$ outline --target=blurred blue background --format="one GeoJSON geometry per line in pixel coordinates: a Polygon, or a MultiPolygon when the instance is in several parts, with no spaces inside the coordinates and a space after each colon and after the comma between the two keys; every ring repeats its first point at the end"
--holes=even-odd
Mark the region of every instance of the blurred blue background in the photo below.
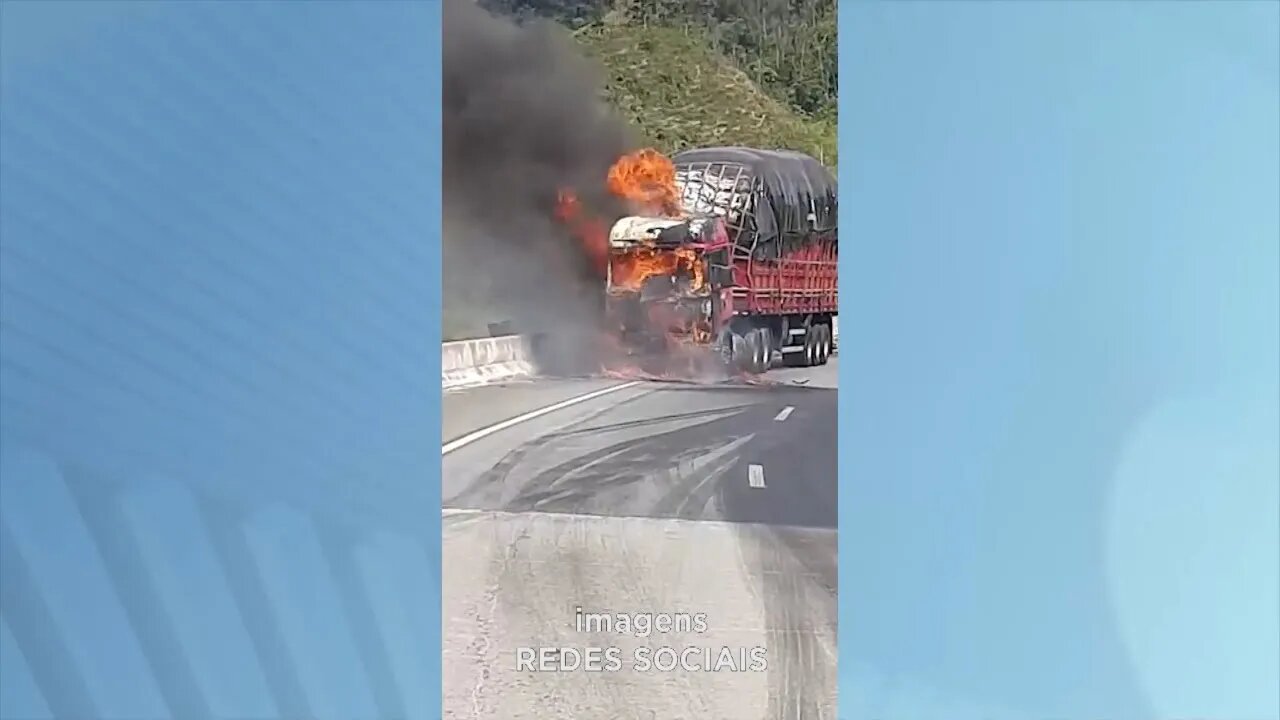
{"type": "Polygon", "coordinates": [[[843,222],[840,492],[840,718],[1270,720],[1279,717],[1280,515],[1280,310],[1280,4],[1272,2],[1094,3],[841,3],[840,47],[843,222]]]}
{"type": "Polygon", "coordinates": [[[439,4],[383,2],[4,2],[0,14],[0,561],[0,718],[439,718],[439,44],[439,4]]]}

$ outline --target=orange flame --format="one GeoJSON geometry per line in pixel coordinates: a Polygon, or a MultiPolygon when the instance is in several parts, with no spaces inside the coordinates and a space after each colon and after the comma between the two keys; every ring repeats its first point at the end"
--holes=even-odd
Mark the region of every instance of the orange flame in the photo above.
{"type": "Polygon", "coordinates": [[[695,252],[686,248],[660,251],[649,247],[640,247],[614,255],[611,259],[612,286],[617,289],[627,291],[639,291],[647,277],[658,275],[668,275],[685,274],[691,278],[691,285],[696,288],[701,288],[705,283],[704,272],[695,252]]]}
{"type": "Polygon", "coordinates": [[[577,196],[569,190],[560,190],[556,208],[557,219],[569,226],[574,236],[581,242],[597,272],[603,277],[608,261],[608,230],[601,219],[586,215],[577,196]]]}
{"type": "MultiPolygon", "coordinates": [[[[620,157],[609,169],[606,180],[607,187],[612,194],[628,203],[631,212],[638,215],[673,217],[682,217],[676,183],[674,163],[656,150],[647,147],[620,157]]],[[[594,267],[602,276],[609,261],[608,227],[600,218],[587,216],[577,195],[568,189],[560,189],[555,212],[558,219],[569,226],[573,234],[583,245],[594,267]]]]}
{"type": "Polygon", "coordinates": [[[629,202],[632,212],[638,215],[672,217],[682,217],[675,177],[675,168],[671,160],[652,148],[646,148],[623,156],[617,160],[608,172],[607,185],[612,194],[629,202]]]}

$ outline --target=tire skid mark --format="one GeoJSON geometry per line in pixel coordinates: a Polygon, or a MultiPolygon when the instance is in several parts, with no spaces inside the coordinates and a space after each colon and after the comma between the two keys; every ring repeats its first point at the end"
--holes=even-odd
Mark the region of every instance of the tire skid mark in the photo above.
{"type": "MultiPolygon", "coordinates": [[[[637,401],[681,393],[683,398],[742,392],[744,388],[658,387],[624,399],[525,442],[482,473],[451,501],[484,510],[721,520],[738,523],[739,568],[763,615],[739,620],[765,632],[769,649],[768,704],[759,710],[761,720],[835,720],[836,591],[834,390],[750,388],[746,404],[642,417],[604,426],[594,422],[622,408],[634,409],[637,401]],[[763,464],[778,481],[765,489],[747,489],[746,466],[751,463],[763,464]],[[602,445],[601,436],[682,422],[679,428],[602,445]],[[773,420],[783,406],[795,406],[786,423],[773,420]],[[538,461],[557,460],[559,455],[567,458],[538,471],[538,461]],[[575,444],[592,449],[579,453],[575,444]]],[[[490,618],[527,616],[537,581],[531,564],[517,561],[520,542],[492,551],[486,608],[490,618]]],[[[612,552],[626,568],[633,561],[629,547],[612,547],[609,537],[562,538],[568,551],[555,562],[571,579],[575,602],[597,596],[601,590],[592,568],[612,552]]],[[[624,575],[622,594],[639,609],[655,600],[643,574],[624,575]]],[[[567,679],[539,673],[537,687],[548,696],[573,689],[567,679]]],[[[705,698],[693,693],[686,699],[688,718],[718,717],[705,698]]],[[[617,704],[614,717],[644,717],[637,708],[617,704]]],[[[609,682],[596,690],[622,704],[624,696],[609,682]]],[[[582,523],[568,523],[557,533],[588,532],[582,523]]],[[[574,638],[585,644],[610,644],[611,638],[574,638]]],[[[492,716],[493,709],[476,705],[477,717],[492,716]]],[[[476,697],[482,696],[487,673],[476,685],[476,697]]],[[[546,617],[546,623],[564,623],[565,617],[546,617]]]]}

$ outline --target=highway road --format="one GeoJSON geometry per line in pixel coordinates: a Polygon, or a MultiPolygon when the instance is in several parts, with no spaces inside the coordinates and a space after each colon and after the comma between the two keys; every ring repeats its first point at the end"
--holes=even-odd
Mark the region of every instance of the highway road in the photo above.
{"type": "Polygon", "coordinates": [[[443,688],[445,718],[596,718],[650,720],[819,720],[836,717],[836,362],[820,368],[772,370],[767,385],[698,385],[610,380],[537,380],[445,394],[443,414],[443,688]],[[598,656],[592,670],[536,671],[518,665],[520,648],[618,647],[618,665],[598,656]],[[664,627],[642,638],[639,628],[579,626],[579,613],[637,614],[704,613],[705,627],[664,627]],[[764,648],[767,666],[763,671],[736,655],[735,667],[710,668],[722,649],[764,648]],[[687,666],[662,670],[660,648],[712,648],[713,655],[686,656],[687,666]]]}

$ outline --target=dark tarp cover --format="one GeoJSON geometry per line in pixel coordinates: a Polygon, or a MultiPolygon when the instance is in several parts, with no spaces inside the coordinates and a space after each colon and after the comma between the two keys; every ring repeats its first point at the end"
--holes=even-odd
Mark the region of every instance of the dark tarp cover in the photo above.
{"type": "Polygon", "coordinates": [[[755,239],[757,252],[772,254],[769,250],[782,249],[776,240],[782,240],[781,246],[803,243],[813,229],[824,235],[833,233],[837,226],[837,182],[829,170],[816,159],[802,153],[782,150],[772,151],[738,147],[717,147],[687,150],[676,154],[672,159],[678,171],[704,164],[730,164],[744,166],[763,191],[763,208],[758,201],[752,210],[754,238],[744,237],[738,241],[750,245],[755,239]],[[808,218],[811,211],[815,216],[815,222],[811,229],[808,218]]]}

